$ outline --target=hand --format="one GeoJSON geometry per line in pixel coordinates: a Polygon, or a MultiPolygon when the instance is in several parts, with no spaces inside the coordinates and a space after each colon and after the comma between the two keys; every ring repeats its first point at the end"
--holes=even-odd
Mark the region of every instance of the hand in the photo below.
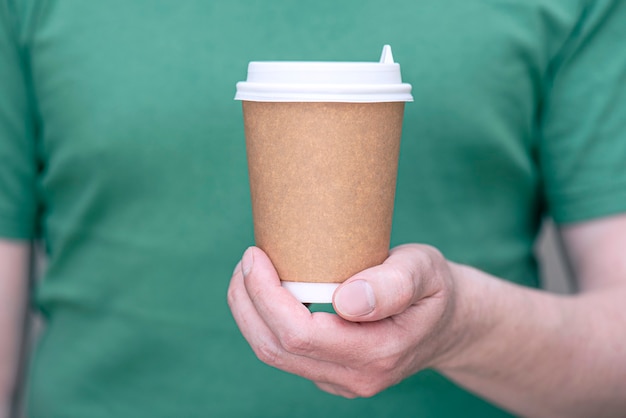
{"type": "Polygon", "coordinates": [[[277,273],[266,254],[257,247],[249,248],[234,271],[229,288],[228,301],[234,317],[242,333],[260,360],[279,369],[310,379],[322,390],[349,398],[372,396],[424,368],[437,367],[453,355],[465,333],[456,320],[457,293],[451,265],[435,248],[421,245],[403,245],[392,250],[388,259],[381,265],[363,271],[350,278],[335,291],[333,304],[338,315],[321,312],[312,313],[281,286],[277,273]]]}

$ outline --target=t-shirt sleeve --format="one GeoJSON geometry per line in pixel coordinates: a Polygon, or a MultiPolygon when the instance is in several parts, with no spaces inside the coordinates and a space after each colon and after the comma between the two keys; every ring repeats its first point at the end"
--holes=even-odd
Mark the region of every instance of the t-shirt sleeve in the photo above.
{"type": "Polygon", "coordinates": [[[591,0],[581,14],[580,21],[551,63],[547,77],[546,93],[541,114],[539,156],[550,214],[557,223],[577,222],[626,211],[626,0],[591,0]]]}
{"type": "Polygon", "coordinates": [[[16,29],[17,19],[10,6],[11,2],[0,0],[0,238],[15,239],[29,239],[34,237],[36,228],[37,200],[36,196],[37,172],[34,119],[25,78],[24,59],[17,40],[16,29]]]}

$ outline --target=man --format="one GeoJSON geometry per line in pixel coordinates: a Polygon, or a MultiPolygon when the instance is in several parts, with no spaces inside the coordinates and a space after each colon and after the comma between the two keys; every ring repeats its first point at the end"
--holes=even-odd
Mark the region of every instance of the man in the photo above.
{"type": "Polygon", "coordinates": [[[570,410],[574,396],[581,415],[604,399],[602,412],[617,414],[621,395],[614,379],[623,373],[620,312],[612,300],[620,296],[620,235],[617,214],[626,212],[624,160],[624,2],[612,0],[536,0],[531,2],[443,0],[320,0],[313,2],[228,0],[144,1],[0,0],[0,383],[0,405],[6,404],[14,388],[31,240],[42,240],[49,266],[32,294],[33,307],[43,316],[43,331],[26,365],[26,414],[30,417],[198,417],[457,416],[506,417],[535,403],[538,410],[570,410]],[[406,108],[400,163],[393,243],[420,242],[436,247],[409,246],[394,250],[386,265],[357,276],[335,295],[335,306],[344,316],[312,315],[281,291],[267,259],[256,249],[249,250],[232,283],[231,300],[234,315],[256,351],[271,364],[313,379],[328,391],[349,397],[379,394],[368,399],[347,399],[320,391],[306,379],[270,368],[257,359],[237,328],[225,299],[233,264],[253,241],[241,111],[233,94],[249,60],[373,60],[388,42],[417,101],[406,108]],[[570,245],[584,293],[566,299],[527,289],[539,285],[532,248],[542,217],[549,213],[560,225],[570,245]],[[462,265],[471,266],[518,285],[493,279],[462,265]],[[285,355],[284,346],[304,356],[285,355]],[[546,392],[563,383],[557,394],[546,392]]]}

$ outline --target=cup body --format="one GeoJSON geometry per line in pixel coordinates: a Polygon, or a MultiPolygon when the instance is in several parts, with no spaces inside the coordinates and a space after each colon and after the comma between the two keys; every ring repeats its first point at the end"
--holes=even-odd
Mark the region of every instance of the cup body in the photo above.
{"type": "Polygon", "coordinates": [[[268,254],[283,282],[340,283],[359,271],[381,263],[388,255],[397,172],[398,157],[404,106],[404,102],[371,103],[309,102],[243,102],[243,108],[256,244],[268,254]]]}

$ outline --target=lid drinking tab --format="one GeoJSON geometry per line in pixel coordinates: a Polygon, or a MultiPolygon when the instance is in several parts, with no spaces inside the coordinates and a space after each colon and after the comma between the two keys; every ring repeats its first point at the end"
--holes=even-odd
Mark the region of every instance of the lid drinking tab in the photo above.
{"type": "Polygon", "coordinates": [[[382,52],[381,57],[379,62],[382,64],[393,64],[394,62],[392,52],[390,45],[385,45],[382,52]]]}

